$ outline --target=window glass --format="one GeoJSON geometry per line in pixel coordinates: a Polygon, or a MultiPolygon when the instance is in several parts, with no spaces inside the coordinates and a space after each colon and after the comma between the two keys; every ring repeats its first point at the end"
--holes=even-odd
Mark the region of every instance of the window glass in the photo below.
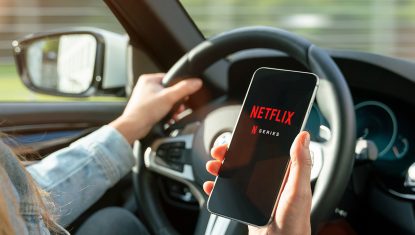
{"type": "Polygon", "coordinates": [[[204,35],[208,37],[227,30],[242,26],[263,25],[281,28],[300,34],[320,46],[328,48],[347,49],[371,52],[415,60],[415,1],[371,0],[350,0],[346,1],[332,0],[215,0],[181,0],[184,6],[204,35]]]}
{"type": "Polygon", "coordinates": [[[70,27],[96,27],[119,33],[124,33],[124,30],[115,17],[103,1],[91,0],[0,0],[0,102],[19,101],[119,101],[126,98],[112,97],[66,98],[54,96],[42,95],[29,91],[21,82],[16,71],[12,50],[12,41],[32,33],[43,32],[48,30],[59,29],[70,27]]]}

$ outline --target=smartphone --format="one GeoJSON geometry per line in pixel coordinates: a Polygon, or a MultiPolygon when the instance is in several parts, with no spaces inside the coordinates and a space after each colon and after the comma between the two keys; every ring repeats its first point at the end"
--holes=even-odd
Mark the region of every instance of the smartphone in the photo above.
{"type": "Polygon", "coordinates": [[[270,68],[258,68],[252,78],[246,95],[224,160],[215,181],[214,187],[208,201],[207,208],[212,213],[248,224],[260,227],[265,226],[271,222],[285,179],[290,159],[290,148],[297,134],[303,129],[314,100],[318,85],[319,79],[315,74],[311,73],[270,68]]]}

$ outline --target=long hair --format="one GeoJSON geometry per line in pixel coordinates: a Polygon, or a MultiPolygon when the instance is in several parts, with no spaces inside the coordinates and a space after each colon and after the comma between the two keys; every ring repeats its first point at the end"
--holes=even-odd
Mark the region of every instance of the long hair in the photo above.
{"type": "MultiPolygon", "coordinates": [[[[19,234],[26,229],[21,227],[22,223],[19,224],[18,221],[12,221],[12,218],[16,218],[20,221],[24,221],[20,213],[19,203],[14,199],[12,184],[8,183],[10,181],[6,170],[0,164],[0,176],[1,184],[6,186],[0,190],[0,235],[19,234]]],[[[55,222],[55,216],[51,212],[53,209],[53,204],[49,194],[41,189],[35,182],[29,173],[25,169],[23,165],[24,157],[14,154],[13,155],[18,161],[17,167],[22,169],[26,177],[29,188],[29,192],[32,197],[34,203],[37,204],[40,209],[40,214],[46,226],[51,232],[55,232],[59,231],[59,228],[55,222]]],[[[0,141],[5,138],[5,134],[0,133],[0,141]]]]}
{"type": "Polygon", "coordinates": [[[0,164],[0,180],[2,181],[2,185],[4,185],[0,191],[0,235],[17,234],[19,233],[15,230],[21,230],[24,228],[19,227],[18,223],[13,223],[12,219],[11,213],[18,215],[19,211],[18,212],[19,207],[13,197],[12,193],[12,189],[9,184],[5,182],[8,177],[6,172],[0,164]]]}

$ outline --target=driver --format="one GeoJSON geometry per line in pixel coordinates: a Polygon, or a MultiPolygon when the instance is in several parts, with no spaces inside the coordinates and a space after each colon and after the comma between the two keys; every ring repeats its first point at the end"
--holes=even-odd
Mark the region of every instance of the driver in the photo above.
{"type": "MultiPolygon", "coordinates": [[[[85,137],[80,139],[69,146],[46,157],[40,161],[24,168],[20,161],[4,143],[0,141],[0,235],[17,234],[70,234],[63,227],[67,226],[91,206],[111,187],[130,171],[134,163],[131,145],[134,140],[142,138],[148,134],[152,126],[161,120],[177,102],[199,90],[202,85],[201,79],[187,79],[167,88],[161,87],[162,74],[150,74],[141,76],[122,115],[114,121],[85,137]]],[[[292,150],[292,164],[287,184],[284,189],[274,222],[268,228],[257,230],[250,228],[250,233],[289,234],[310,234],[310,220],[311,192],[309,180],[311,166],[308,147],[309,137],[308,133],[301,133],[294,143],[292,150]]],[[[133,214],[122,208],[107,208],[93,214],[78,230],[76,234],[148,234],[147,230],[133,214]]],[[[216,175],[227,146],[220,146],[212,150],[212,156],[218,160],[207,163],[207,168],[212,174],[216,175]]],[[[214,182],[207,182],[204,186],[205,192],[210,193],[214,182]]]]}
{"type": "MultiPolygon", "coordinates": [[[[130,171],[134,164],[133,152],[130,146],[134,140],[142,138],[147,135],[153,125],[166,115],[175,103],[185,98],[200,89],[202,83],[200,79],[188,79],[164,89],[161,84],[164,74],[141,75],[122,116],[91,134],[75,142],[68,147],[52,154],[40,161],[24,169],[13,153],[4,143],[0,142],[0,234],[48,234],[52,233],[69,234],[63,228],[71,223],[92,205],[111,187],[130,171]]],[[[109,209],[92,216],[79,230],[77,234],[135,234],[139,231],[143,234],[148,234],[146,230],[136,218],[128,212],[120,209],[109,209]]]]}

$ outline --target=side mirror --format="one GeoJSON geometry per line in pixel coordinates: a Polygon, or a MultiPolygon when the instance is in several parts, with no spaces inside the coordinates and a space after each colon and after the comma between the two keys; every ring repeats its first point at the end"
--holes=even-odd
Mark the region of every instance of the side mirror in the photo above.
{"type": "Polygon", "coordinates": [[[94,95],[110,94],[121,95],[125,95],[125,88],[128,78],[128,38],[124,36],[103,30],[97,29],[90,28],[86,29],[73,29],[29,35],[19,40],[13,41],[13,46],[15,58],[19,74],[24,84],[30,89],[37,92],[42,93],[61,96],[82,97],[94,95]]]}

